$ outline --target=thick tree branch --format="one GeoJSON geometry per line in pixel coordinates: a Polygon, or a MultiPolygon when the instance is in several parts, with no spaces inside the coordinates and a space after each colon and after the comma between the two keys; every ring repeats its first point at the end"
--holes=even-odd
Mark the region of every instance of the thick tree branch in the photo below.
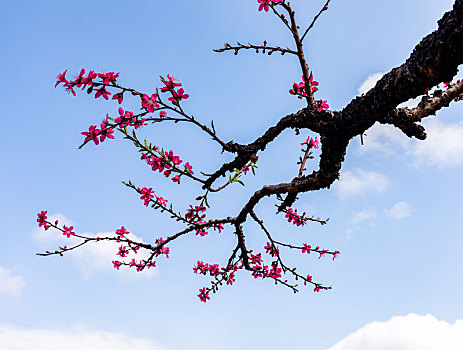
{"type": "Polygon", "coordinates": [[[444,107],[449,107],[450,102],[458,98],[463,92],[463,82],[460,82],[447,91],[437,90],[434,92],[432,97],[427,95],[423,96],[422,100],[417,107],[412,109],[406,108],[400,108],[396,109],[379,120],[380,123],[393,125],[400,129],[403,133],[409,137],[415,137],[418,139],[423,140],[427,137],[424,128],[417,123],[427,116],[434,115],[439,110],[444,107]]]}
{"type": "Polygon", "coordinates": [[[399,67],[393,69],[379,80],[375,87],[362,96],[354,99],[341,111],[342,118],[345,124],[344,131],[352,135],[359,135],[372,125],[374,121],[378,121],[393,110],[401,103],[421,95],[439,83],[451,81],[456,74],[458,66],[463,63],[463,0],[456,0],[453,9],[445,14],[442,19],[438,21],[439,26],[437,30],[427,36],[417,45],[408,59],[399,67]]]}

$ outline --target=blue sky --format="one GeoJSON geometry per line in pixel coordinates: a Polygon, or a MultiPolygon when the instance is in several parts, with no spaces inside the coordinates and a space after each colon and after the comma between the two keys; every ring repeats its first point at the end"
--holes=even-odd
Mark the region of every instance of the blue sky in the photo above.
{"type": "MultiPolygon", "coordinates": [[[[91,144],[78,151],[84,129],[101,121],[107,113],[116,116],[118,105],[80,93],[76,98],[55,87],[55,76],[66,69],[73,74],[81,69],[120,72],[120,83],[151,94],[160,85],[159,76],[170,74],[179,79],[190,96],[183,108],[207,125],[213,119],[218,134],[226,141],[249,142],[285,115],[303,108],[303,103],[287,92],[302,74],[293,56],[215,53],[211,50],[236,41],[292,46],[289,34],[273,15],[257,11],[257,1],[88,1],[70,2],[50,1],[12,1],[3,4],[0,43],[4,50],[0,58],[2,124],[0,182],[0,206],[2,250],[0,262],[0,349],[27,349],[32,343],[40,350],[60,344],[68,349],[75,347],[154,349],[281,349],[344,350],[359,349],[359,338],[368,339],[368,349],[384,349],[388,346],[414,350],[445,336],[449,348],[461,346],[463,312],[461,266],[463,211],[461,204],[461,172],[463,168],[463,105],[454,104],[424,122],[430,137],[424,143],[409,139],[391,127],[381,126],[368,131],[363,147],[356,138],[350,144],[339,182],[327,190],[301,195],[296,208],[330,220],[328,225],[296,228],[274,213],[273,200],[265,200],[255,209],[279,239],[297,242],[304,241],[342,252],[336,261],[286,252],[286,260],[334,289],[318,293],[302,288],[298,294],[268,281],[257,281],[243,272],[233,287],[224,287],[205,305],[195,297],[199,288],[209,284],[209,279],[191,272],[197,260],[224,264],[235,242],[231,229],[202,238],[189,236],[172,244],[169,260],[160,260],[155,273],[137,275],[132,271],[114,271],[112,248],[96,246],[59,257],[38,258],[35,253],[54,248],[64,240],[54,231],[41,232],[36,226],[36,214],[42,210],[73,225],[77,233],[108,234],[123,225],[146,242],[175,232],[179,225],[143,206],[136,193],[120,184],[130,179],[137,185],[152,187],[177,207],[186,209],[201,189],[187,180],[180,187],[153,172],[139,158],[135,149],[119,135],[97,147],[91,144]],[[419,329],[430,338],[420,338],[414,330],[419,329]],[[413,339],[405,346],[400,340],[413,339]]],[[[370,87],[380,75],[403,63],[419,40],[437,27],[437,20],[453,5],[451,0],[420,0],[379,2],[334,0],[306,40],[306,55],[320,89],[315,97],[326,99],[333,109],[341,108],[357,95],[364,81],[370,87]]],[[[287,181],[295,177],[301,142],[314,133],[301,132],[299,137],[288,131],[282,134],[259,158],[257,176],[246,175],[246,187],[236,186],[212,198],[210,217],[233,216],[260,184],[287,181]]],[[[139,134],[156,144],[175,151],[196,168],[208,173],[228,159],[210,139],[189,125],[160,125],[148,127],[139,134]]],[[[293,1],[300,24],[309,23],[325,1],[293,1]]],[[[251,222],[245,225],[249,243],[262,250],[266,238],[251,222]]],[[[138,101],[127,99],[124,109],[138,108],[138,101]]]]}

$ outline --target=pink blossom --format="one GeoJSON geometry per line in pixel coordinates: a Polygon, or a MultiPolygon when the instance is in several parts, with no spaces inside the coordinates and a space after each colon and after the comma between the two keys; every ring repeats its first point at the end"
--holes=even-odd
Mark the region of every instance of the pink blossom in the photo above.
{"type": "Polygon", "coordinates": [[[75,96],[76,96],[76,94],[74,90],[73,91],[73,86],[71,82],[65,82],[64,84],[65,90],[66,92],[71,93],[75,96]]]}
{"type": "Polygon", "coordinates": [[[160,254],[162,254],[166,255],[166,258],[170,258],[169,257],[170,248],[165,246],[163,246],[160,250],[160,254]]]}
{"type": "Polygon", "coordinates": [[[142,262],[141,260],[136,266],[135,264],[137,272],[141,272],[144,268],[145,267],[143,263],[142,262]]]}
{"type": "Polygon", "coordinates": [[[302,253],[305,253],[310,254],[311,246],[305,243],[303,245],[302,253]]]}
{"type": "Polygon", "coordinates": [[[136,129],[140,128],[142,126],[148,125],[144,122],[148,119],[145,118],[140,120],[141,119],[136,118],[132,119],[134,120],[134,125],[133,125],[135,128],[136,129]]]}
{"type": "Polygon", "coordinates": [[[197,265],[193,267],[193,272],[197,274],[199,269],[199,272],[204,274],[207,272],[205,272],[207,268],[207,264],[203,264],[205,263],[201,261],[197,261],[197,265]]]}
{"type": "Polygon", "coordinates": [[[196,229],[196,235],[198,235],[202,237],[203,237],[208,234],[208,231],[203,228],[199,228],[201,229],[196,229]]]}
{"type": "Polygon", "coordinates": [[[185,171],[191,174],[195,174],[194,173],[192,170],[192,166],[188,163],[190,162],[188,162],[184,164],[185,171]]]}
{"type": "Polygon", "coordinates": [[[278,255],[279,249],[277,246],[275,250],[274,244],[273,246],[270,242],[267,242],[266,246],[263,248],[265,248],[267,253],[274,257],[278,255]]]}
{"type": "Polygon", "coordinates": [[[168,100],[175,104],[179,105],[178,104],[182,99],[186,99],[190,97],[189,96],[188,94],[184,94],[184,92],[183,88],[181,88],[176,91],[174,90],[170,91],[172,92],[172,97],[169,97],[168,100]]]}
{"type": "Polygon", "coordinates": [[[338,255],[340,254],[340,251],[335,251],[333,254],[333,258],[332,258],[334,261],[337,256],[338,255]]]}
{"type": "Polygon", "coordinates": [[[205,218],[206,214],[200,214],[206,211],[206,208],[202,206],[195,206],[195,209],[191,204],[189,209],[187,209],[187,213],[185,214],[185,218],[189,221],[193,223],[197,223],[205,218]]]}
{"type": "Polygon", "coordinates": [[[318,108],[319,111],[323,111],[324,109],[328,109],[329,107],[329,106],[326,102],[328,101],[326,100],[321,100],[317,102],[318,108]]]}
{"type": "Polygon", "coordinates": [[[98,77],[101,78],[101,82],[106,85],[110,84],[111,83],[115,84],[116,83],[116,79],[119,75],[119,73],[109,72],[107,73],[98,73],[98,77]]]}
{"type": "Polygon", "coordinates": [[[113,267],[117,269],[118,271],[119,269],[122,264],[121,262],[117,261],[112,261],[113,265],[113,267]]]}
{"type": "Polygon", "coordinates": [[[261,264],[263,260],[262,261],[261,253],[260,253],[256,255],[255,255],[251,253],[250,259],[249,259],[252,265],[253,264],[261,264]]]}
{"type": "Polygon", "coordinates": [[[148,112],[152,113],[155,109],[160,107],[160,105],[156,102],[157,96],[156,94],[152,94],[150,98],[148,95],[144,94],[142,97],[142,107],[147,108],[148,112]]]}
{"type": "Polygon", "coordinates": [[[109,95],[111,95],[111,93],[106,90],[106,86],[102,86],[101,88],[96,90],[95,98],[97,98],[101,96],[103,96],[103,98],[107,100],[109,99],[109,95]]]}
{"type": "Polygon", "coordinates": [[[142,189],[138,188],[137,189],[140,194],[142,194],[143,195],[139,198],[143,200],[144,200],[144,205],[147,206],[148,206],[150,200],[155,196],[153,196],[154,190],[153,192],[152,188],[143,187],[142,189]]]}
{"type": "Polygon", "coordinates": [[[102,131],[95,126],[96,125],[92,125],[88,128],[90,129],[86,132],[84,132],[80,133],[86,137],[84,141],[85,142],[92,140],[97,146],[99,143],[98,136],[101,132],[102,131]]]}
{"type": "MultiPolygon", "coordinates": [[[[293,88],[289,90],[289,93],[293,95],[297,95],[300,99],[303,97],[307,96],[305,89],[305,79],[303,75],[302,78],[302,82],[298,83],[293,82],[293,88]]],[[[313,93],[317,91],[318,91],[317,85],[318,87],[319,83],[318,82],[313,80],[313,75],[311,74],[309,79],[311,83],[313,93]]]]}
{"type": "Polygon", "coordinates": [[[198,295],[198,296],[202,302],[207,302],[205,301],[210,300],[209,293],[210,292],[207,292],[205,287],[199,290],[201,292],[198,295]]]}
{"type": "Polygon", "coordinates": [[[168,201],[162,197],[160,196],[156,196],[156,198],[159,204],[163,206],[167,206],[166,205],[168,201]]]}
{"type": "Polygon", "coordinates": [[[123,101],[123,93],[116,93],[118,94],[114,94],[112,98],[113,100],[117,100],[120,105],[123,101]]]}
{"type": "Polygon", "coordinates": [[[282,1],[280,0],[258,0],[259,5],[259,9],[258,10],[260,11],[265,10],[263,11],[268,12],[269,10],[269,5],[272,3],[278,3],[282,1]]]}
{"type": "Polygon", "coordinates": [[[309,136],[306,141],[300,144],[303,145],[308,145],[310,147],[314,147],[312,148],[318,149],[319,147],[319,142],[316,136],[315,139],[313,139],[309,136]]]}
{"type": "Polygon", "coordinates": [[[119,250],[117,254],[118,255],[122,257],[123,258],[129,253],[128,249],[124,246],[121,245],[119,248],[119,250]]]}
{"type": "Polygon", "coordinates": [[[173,77],[171,77],[168,73],[167,77],[168,79],[166,80],[162,79],[162,80],[165,85],[165,87],[161,88],[161,92],[172,91],[173,91],[175,87],[183,86],[182,85],[182,84],[177,82],[177,80],[173,77]]]}
{"type": "Polygon", "coordinates": [[[124,226],[120,227],[122,228],[116,230],[116,234],[119,235],[119,238],[124,238],[124,235],[131,233],[130,232],[126,230],[124,226]]]}
{"type": "Polygon", "coordinates": [[[76,233],[72,232],[73,228],[73,226],[68,227],[64,226],[63,228],[64,230],[63,235],[67,236],[67,238],[70,238],[71,235],[76,235],[74,234],[76,233]]]}
{"type": "MultiPolygon", "coordinates": [[[[82,82],[82,89],[83,89],[87,86],[91,86],[93,83],[93,78],[94,80],[97,76],[97,75],[94,71],[90,71],[87,76],[88,77],[84,77],[82,76],[80,79],[81,84],[82,82]]],[[[86,71],[83,69],[82,68],[81,74],[83,76],[82,71],[86,71]]]]}
{"type": "Polygon", "coordinates": [[[233,284],[235,281],[235,274],[233,271],[228,277],[227,281],[227,285],[233,285],[233,284]]]}
{"type": "Polygon", "coordinates": [[[108,128],[108,125],[105,123],[101,123],[100,128],[101,126],[100,137],[100,142],[102,142],[107,138],[114,139],[114,136],[112,135],[114,132],[115,131],[111,128],[108,128]]]}
{"type": "Polygon", "coordinates": [[[318,259],[320,259],[323,255],[327,253],[327,250],[323,250],[317,253],[319,253],[320,254],[318,259]]]}
{"type": "Polygon", "coordinates": [[[312,276],[311,275],[307,275],[306,279],[307,281],[304,281],[304,285],[306,285],[308,280],[308,282],[310,282],[312,281],[312,276]]]}
{"type": "Polygon", "coordinates": [[[42,211],[36,215],[38,215],[38,217],[37,222],[39,223],[39,227],[48,225],[47,224],[46,220],[47,218],[47,211],[42,211]]]}
{"type": "Polygon", "coordinates": [[[272,268],[268,271],[267,277],[274,278],[274,279],[279,278],[281,277],[281,273],[282,269],[280,268],[278,268],[278,264],[272,264],[272,268]]]}
{"type": "Polygon", "coordinates": [[[212,277],[216,277],[218,275],[219,271],[219,265],[217,264],[210,264],[208,267],[209,272],[212,277]]]}
{"type": "Polygon", "coordinates": [[[172,180],[174,182],[178,182],[176,183],[180,184],[180,176],[176,175],[178,176],[173,177],[172,180]]]}
{"type": "Polygon", "coordinates": [[[55,85],[55,89],[60,83],[64,83],[64,84],[68,83],[67,79],[65,77],[67,70],[63,71],[65,72],[59,74],[56,76],[57,80],[56,84],[55,85]]]}

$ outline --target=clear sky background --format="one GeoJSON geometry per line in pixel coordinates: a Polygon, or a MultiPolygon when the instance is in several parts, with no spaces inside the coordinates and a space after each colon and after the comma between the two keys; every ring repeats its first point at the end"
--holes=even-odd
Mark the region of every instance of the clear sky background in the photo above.
{"type": "MultiPolygon", "coordinates": [[[[73,225],[77,233],[99,234],[112,232],[123,225],[147,243],[182,228],[165,216],[144,207],[137,194],[120,183],[129,179],[139,186],[149,186],[183,211],[201,192],[198,186],[184,178],[180,187],[151,170],[139,158],[134,147],[116,132],[116,139],[78,149],[83,139],[80,133],[109,115],[116,116],[118,105],[80,92],[76,98],[55,86],[55,76],[66,69],[73,75],[82,69],[120,72],[120,83],[151,94],[160,83],[158,76],[170,74],[181,81],[190,97],[184,104],[185,110],[206,124],[213,120],[218,133],[225,141],[250,142],[283,116],[301,109],[305,104],[287,92],[295,81],[300,81],[301,73],[295,57],[251,53],[213,53],[226,42],[261,43],[292,47],[291,36],[272,13],[257,12],[257,1],[242,0],[226,1],[3,1],[0,22],[2,135],[0,139],[0,232],[2,252],[0,259],[0,349],[123,349],[280,349],[343,350],[399,348],[409,350],[463,348],[462,207],[461,173],[463,168],[463,103],[453,105],[424,122],[429,140],[418,142],[385,125],[368,130],[364,146],[355,138],[349,146],[340,181],[327,190],[301,195],[295,208],[330,220],[327,226],[312,224],[300,229],[287,223],[282,215],[274,216],[273,199],[264,200],[256,209],[276,238],[296,243],[305,242],[342,252],[336,261],[284,251],[287,261],[333,289],[315,294],[309,287],[296,294],[269,281],[254,280],[248,273],[238,273],[236,285],[223,288],[204,305],[197,297],[198,289],[209,284],[209,278],[193,274],[192,268],[198,259],[223,265],[235,243],[232,229],[202,238],[191,235],[170,245],[170,259],[160,259],[155,272],[116,271],[112,267],[113,249],[97,245],[58,257],[41,258],[34,254],[68,243],[57,231],[40,231],[36,224],[36,213],[46,209],[51,216],[73,225]]],[[[452,7],[453,0],[420,0],[379,2],[334,0],[306,40],[306,56],[320,88],[315,97],[326,99],[332,109],[340,109],[358,94],[363,83],[373,87],[375,78],[404,62],[420,39],[437,28],[437,20],[452,7]]],[[[303,130],[299,136],[287,130],[260,155],[257,176],[247,175],[245,188],[237,184],[213,198],[209,217],[233,216],[260,185],[292,180],[296,172],[301,142],[314,134],[303,130]]],[[[155,144],[175,151],[198,171],[210,172],[232,157],[221,153],[216,144],[192,126],[163,124],[145,127],[141,134],[155,144]]],[[[293,1],[299,23],[305,28],[325,1],[293,1]]],[[[253,223],[245,224],[248,243],[256,250],[266,245],[264,235],[253,223]]],[[[122,107],[138,109],[139,100],[127,98],[122,107]]]]}

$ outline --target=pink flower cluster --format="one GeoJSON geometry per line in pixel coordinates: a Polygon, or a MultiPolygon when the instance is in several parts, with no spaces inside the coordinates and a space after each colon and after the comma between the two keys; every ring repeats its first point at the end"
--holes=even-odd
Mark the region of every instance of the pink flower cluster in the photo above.
{"type": "Polygon", "coordinates": [[[152,188],[143,187],[143,188],[138,187],[137,190],[141,195],[140,200],[141,198],[144,202],[144,205],[147,206],[152,198],[154,198],[153,192],[154,194],[154,192],[152,188]]]}
{"type": "Polygon", "coordinates": [[[122,128],[124,127],[131,126],[135,127],[135,129],[137,129],[142,126],[146,125],[145,121],[147,119],[143,119],[139,120],[138,117],[134,117],[134,113],[131,111],[126,111],[120,107],[118,110],[119,116],[114,120],[116,124],[122,128]]]}
{"type": "MultiPolygon", "coordinates": [[[[159,153],[160,156],[149,156],[142,152],[141,160],[145,159],[147,163],[151,166],[152,170],[155,171],[163,172],[166,177],[170,176],[172,172],[172,168],[178,166],[183,162],[178,156],[174,156],[172,150],[165,152],[162,150],[159,152],[159,148],[155,146],[154,151],[159,153]]],[[[193,175],[194,173],[191,166],[188,162],[184,164],[184,172],[193,175]]],[[[180,184],[181,173],[172,178],[172,181],[180,184]]]]}
{"type": "Polygon", "coordinates": [[[315,139],[314,139],[309,136],[310,137],[306,138],[308,139],[299,145],[306,145],[310,148],[314,147],[312,148],[318,149],[319,147],[319,142],[316,136],[315,139]]]}
{"type": "MultiPolygon", "coordinates": [[[[64,86],[66,91],[71,93],[75,96],[76,94],[73,88],[75,87],[85,89],[88,85],[89,87],[88,93],[91,93],[93,88],[95,78],[100,78],[100,83],[104,85],[95,92],[95,99],[101,96],[107,100],[111,94],[111,93],[106,90],[106,85],[112,84],[116,84],[116,80],[119,76],[119,73],[110,72],[106,73],[95,73],[94,71],[90,71],[86,77],[85,74],[85,69],[82,68],[79,74],[75,78],[75,80],[67,80],[66,77],[67,69],[62,73],[57,75],[57,81],[55,87],[62,83],[64,86]]],[[[116,98],[113,97],[113,99],[120,99],[120,104],[122,101],[122,94],[120,97],[116,98]]]]}
{"type": "Polygon", "coordinates": [[[39,227],[44,226],[44,229],[47,230],[50,226],[47,222],[47,211],[41,211],[41,212],[36,215],[38,215],[37,222],[39,223],[39,227]]]}
{"type": "Polygon", "coordinates": [[[168,201],[162,197],[154,194],[154,190],[151,188],[144,187],[142,188],[138,187],[137,190],[141,195],[140,200],[141,198],[144,202],[144,206],[148,206],[149,202],[155,197],[156,197],[156,202],[154,203],[155,207],[153,208],[157,209],[161,207],[163,212],[164,209],[165,211],[165,207],[168,201]]]}
{"type": "Polygon", "coordinates": [[[327,100],[319,100],[317,101],[316,101],[318,108],[319,111],[322,111],[329,108],[329,105],[327,104],[327,100]]]}
{"type": "Polygon", "coordinates": [[[88,131],[80,133],[85,136],[84,143],[88,141],[93,141],[98,146],[99,142],[103,142],[106,138],[114,139],[113,132],[114,134],[114,130],[108,127],[107,117],[100,125],[101,129],[98,129],[96,125],[92,125],[90,126],[88,131]]]}
{"type": "Polygon", "coordinates": [[[279,248],[271,244],[271,242],[267,242],[266,246],[264,247],[266,251],[266,253],[271,255],[272,257],[276,257],[278,255],[279,249],[279,248]]]}
{"type": "MultiPolygon", "coordinates": [[[[298,83],[294,82],[293,84],[293,88],[289,90],[289,94],[295,95],[300,99],[307,96],[307,94],[305,88],[306,85],[305,80],[303,75],[302,77],[302,82],[298,83]]],[[[317,100],[316,102],[318,110],[322,111],[329,108],[329,105],[327,104],[327,100],[317,100]]],[[[318,90],[317,86],[320,84],[318,82],[313,80],[313,76],[311,73],[310,78],[310,80],[312,88],[312,92],[314,93],[318,90]]]]}
{"type": "Polygon", "coordinates": [[[292,222],[295,225],[299,226],[303,225],[302,226],[306,224],[306,220],[304,217],[306,213],[304,211],[303,215],[299,215],[297,212],[297,209],[293,210],[292,208],[289,208],[288,211],[285,216],[288,220],[288,222],[292,222]]]}
{"type": "MultiPolygon", "coordinates": [[[[220,268],[218,264],[210,264],[199,261],[197,263],[193,268],[194,273],[199,274],[207,275],[208,274],[216,279],[216,283],[221,285],[223,280],[227,280],[226,285],[232,285],[235,281],[235,274],[238,270],[243,268],[242,264],[240,265],[236,264],[229,268],[220,268]],[[223,279],[218,278],[223,276],[223,279]]],[[[198,296],[203,303],[210,299],[209,292],[215,288],[207,289],[205,287],[201,289],[200,288],[198,296]]]]}
{"type": "Polygon", "coordinates": [[[268,13],[270,4],[276,4],[281,2],[283,0],[258,0],[259,7],[258,10],[261,11],[263,10],[268,13]]]}
{"type": "Polygon", "coordinates": [[[190,204],[190,208],[187,209],[187,214],[186,212],[185,217],[189,222],[194,223],[202,223],[204,218],[205,218],[206,214],[202,214],[207,210],[204,206],[196,206],[193,208],[192,204],[191,206],[190,204]]]}
{"type": "Polygon", "coordinates": [[[255,279],[261,277],[262,279],[267,278],[271,278],[275,279],[281,277],[281,268],[278,267],[278,262],[276,261],[272,262],[271,267],[269,270],[269,266],[263,264],[263,262],[259,253],[259,256],[254,256],[254,259],[251,259],[252,266],[251,266],[253,270],[252,275],[255,279]]]}
{"type": "MultiPolygon", "coordinates": [[[[206,216],[205,212],[206,208],[203,206],[198,206],[192,207],[194,206],[190,205],[190,208],[187,209],[187,213],[185,215],[185,219],[190,222],[194,224],[200,224],[205,222],[204,219],[206,216]]],[[[196,235],[203,236],[207,235],[208,233],[207,229],[203,227],[195,229],[196,233],[196,235]]],[[[224,227],[220,224],[214,226],[214,229],[218,229],[220,233],[223,228],[224,227]]]]}
{"type": "MultiPolygon", "coordinates": [[[[157,257],[160,255],[166,255],[166,258],[169,258],[170,248],[163,245],[155,255],[157,257]]],[[[163,243],[164,241],[165,240],[161,237],[157,239],[156,240],[156,244],[159,245],[163,243]]]]}
{"type": "Polygon", "coordinates": [[[182,84],[177,82],[177,80],[169,75],[167,75],[167,80],[161,77],[162,82],[164,83],[165,87],[161,88],[161,92],[166,92],[168,91],[173,95],[167,99],[173,103],[173,104],[178,106],[181,100],[189,98],[189,95],[184,93],[184,89],[182,88],[175,90],[176,87],[178,87],[182,86],[182,84]]]}
{"type": "MultiPolygon", "coordinates": [[[[302,98],[307,96],[305,89],[305,85],[306,87],[304,76],[302,76],[302,82],[298,83],[294,82],[293,84],[293,88],[289,90],[290,94],[298,96],[299,99],[303,99],[302,98]]],[[[317,91],[318,91],[317,85],[318,87],[319,83],[318,82],[313,80],[313,75],[310,75],[310,80],[312,87],[312,91],[313,93],[317,91]]]]}
{"type": "Polygon", "coordinates": [[[193,269],[194,273],[206,275],[208,273],[213,277],[217,277],[219,274],[220,269],[218,264],[211,264],[205,263],[201,261],[198,261],[196,266],[193,267],[193,269]]]}
{"type": "Polygon", "coordinates": [[[122,257],[123,258],[127,256],[129,252],[129,251],[126,247],[121,245],[119,248],[119,250],[117,254],[118,255],[122,257]]]}
{"type": "Polygon", "coordinates": [[[205,301],[210,300],[209,294],[208,290],[207,292],[205,287],[199,290],[201,292],[198,295],[198,296],[202,302],[207,302],[205,301]]]}

